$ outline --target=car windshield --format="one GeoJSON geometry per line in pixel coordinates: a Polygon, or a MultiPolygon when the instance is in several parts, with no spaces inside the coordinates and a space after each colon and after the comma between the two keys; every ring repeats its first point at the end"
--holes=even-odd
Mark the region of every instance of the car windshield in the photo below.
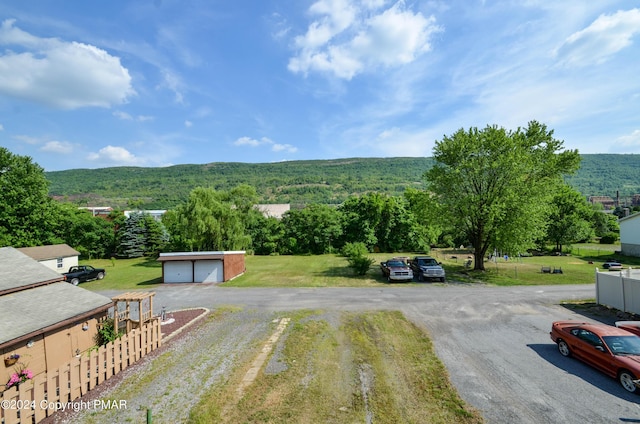
{"type": "Polygon", "coordinates": [[[387,264],[387,266],[392,267],[404,267],[405,265],[405,263],[401,261],[388,261],[387,264]]]}
{"type": "Polygon", "coordinates": [[[640,337],[636,336],[604,336],[603,339],[605,343],[609,348],[614,355],[640,355],[640,337]]]}
{"type": "Polygon", "coordinates": [[[422,259],[420,260],[419,261],[419,265],[424,266],[436,266],[437,264],[438,263],[434,260],[436,259],[422,259]]]}

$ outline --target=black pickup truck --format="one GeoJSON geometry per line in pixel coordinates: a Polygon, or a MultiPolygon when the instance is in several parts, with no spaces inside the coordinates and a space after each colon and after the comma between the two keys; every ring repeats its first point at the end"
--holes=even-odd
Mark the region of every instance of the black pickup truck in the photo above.
{"type": "Polygon", "coordinates": [[[106,273],[104,269],[99,268],[95,268],[91,266],[87,265],[83,265],[79,266],[71,266],[68,272],[63,274],[66,281],[74,285],[78,285],[79,283],[98,279],[99,280],[103,279],[106,273]]]}

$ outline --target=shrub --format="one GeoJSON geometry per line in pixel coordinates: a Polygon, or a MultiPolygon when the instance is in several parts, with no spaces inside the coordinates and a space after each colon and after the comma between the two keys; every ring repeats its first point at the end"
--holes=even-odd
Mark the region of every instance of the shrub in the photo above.
{"type": "Polygon", "coordinates": [[[109,343],[114,341],[121,336],[114,327],[114,321],[112,318],[108,318],[100,324],[98,328],[98,332],[96,333],[94,342],[95,342],[97,346],[103,346],[109,343]]]}
{"type": "Polygon", "coordinates": [[[618,234],[613,232],[611,232],[602,236],[600,240],[600,244],[614,244],[618,239],[618,234]]]}
{"type": "Polygon", "coordinates": [[[349,265],[354,271],[358,275],[365,275],[368,271],[370,267],[374,262],[374,259],[363,256],[353,256],[348,258],[349,265]]]}
{"type": "Polygon", "coordinates": [[[361,242],[356,242],[354,243],[346,243],[343,247],[341,251],[342,255],[348,258],[357,257],[363,257],[369,252],[365,244],[361,242]]]}

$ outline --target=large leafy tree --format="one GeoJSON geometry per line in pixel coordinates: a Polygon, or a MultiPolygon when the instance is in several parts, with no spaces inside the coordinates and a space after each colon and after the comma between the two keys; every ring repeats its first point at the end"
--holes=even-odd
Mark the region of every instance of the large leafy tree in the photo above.
{"type": "Polygon", "coordinates": [[[429,189],[443,206],[446,214],[452,225],[465,235],[474,248],[474,270],[484,270],[484,259],[489,249],[498,249],[506,252],[517,253],[535,245],[535,240],[545,234],[549,206],[563,174],[574,172],[578,168],[580,159],[577,151],[562,150],[564,142],[554,139],[552,130],[547,130],[545,125],[532,121],[527,127],[511,131],[495,126],[488,126],[483,129],[471,128],[467,131],[462,129],[436,143],[434,150],[435,165],[425,174],[429,189]]]}
{"type": "Polygon", "coordinates": [[[89,258],[102,258],[107,257],[113,253],[115,249],[115,242],[114,225],[112,221],[99,217],[93,216],[91,212],[84,209],[80,209],[73,204],[65,203],[58,204],[59,212],[59,216],[56,222],[56,227],[55,232],[60,239],[80,252],[82,257],[89,258]]]}
{"type": "Polygon", "coordinates": [[[338,248],[348,243],[363,243],[369,251],[395,252],[400,251],[428,250],[430,238],[426,226],[419,223],[412,210],[410,201],[408,197],[390,196],[379,193],[370,193],[360,196],[351,196],[338,208],[342,215],[342,223],[343,231],[338,248]]]}
{"type": "Polygon", "coordinates": [[[48,183],[45,177],[43,168],[32,162],[31,157],[15,155],[5,148],[0,147],[0,246],[26,247],[61,242],[55,233],[56,220],[58,215],[58,211],[54,202],[48,195],[48,183]]]}
{"type": "Polygon", "coordinates": [[[250,237],[246,234],[241,212],[230,200],[229,193],[219,192],[211,188],[198,187],[191,191],[187,203],[179,206],[162,220],[167,226],[172,238],[173,247],[180,250],[199,251],[234,250],[246,249],[250,244],[250,237]]]}
{"type": "Polygon", "coordinates": [[[284,242],[286,245],[287,253],[298,254],[321,254],[334,252],[335,242],[342,233],[340,214],[336,209],[326,205],[316,204],[311,204],[303,209],[297,210],[290,210],[285,213],[282,220],[282,225],[284,229],[284,242]]]}
{"type": "Polygon", "coordinates": [[[553,242],[557,251],[561,252],[563,245],[574,242],[588,240],[594,236],[594,232],[591,220],[594,212],[592,208],[581,194],[567,185],[561,185],[555,193],[551,203],[550,214],[548,220],[547,239],[553,242]]]}

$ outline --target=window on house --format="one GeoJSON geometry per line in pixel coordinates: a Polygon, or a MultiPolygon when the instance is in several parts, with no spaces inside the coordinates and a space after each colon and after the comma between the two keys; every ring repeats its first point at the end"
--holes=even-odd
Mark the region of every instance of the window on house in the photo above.
{"type": "Polygon", "coordinates": [[[57,258],[57,268],[63,268],[63,258],[57,258]]]}

